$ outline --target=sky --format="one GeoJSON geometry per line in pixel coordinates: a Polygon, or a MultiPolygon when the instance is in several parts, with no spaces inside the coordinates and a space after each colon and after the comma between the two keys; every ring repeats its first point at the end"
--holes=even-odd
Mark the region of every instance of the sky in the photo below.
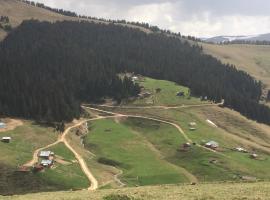
{"type": "Polygon", "coordinates": [[[146,22],[152,25],[156,25],[163,29],[167,29],[175,32],[179,32],[184,35],[190,35],[198,37],[211,37],[219,35],[228,35],[232,36],[239,35],[255,35],[265,33],[270,33],[270,0],[37,0],[51,7],[74,11],[79,14],[109,19],[124,19],[130,21],[146,22]]]}

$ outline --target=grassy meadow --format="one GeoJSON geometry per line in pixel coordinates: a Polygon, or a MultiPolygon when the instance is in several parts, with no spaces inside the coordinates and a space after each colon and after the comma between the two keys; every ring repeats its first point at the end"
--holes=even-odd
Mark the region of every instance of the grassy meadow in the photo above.
{"type": "Polygon", "coordinates": [[[140,85],[144,87],[144,90],[151,93],[151,96],[147,97],[148,98],[137,99],[131,103],[132,105],[141,106],[146,106],[144,105],[153,106],[178,106],[185,105],[200,104],[205,103],[207,102],[203,102],[198,98],[197,98],[190,96],[189,88],[185,87],[169,81],[152,79],[147,77],[142,77],[144,78],[141,78],[137,81],[140,85]],[[179,92],[184,92],[184,96],[181,97],[177,96],[178,91],[179,92]],[[161,91],[157,91],[158,88],[161,91]]]}
{"type": "MultiPolygon", "coordinates": [[[[87,135],[84,141],[85,143],[85,147],[95,154],[98,161],[104,164],[113,166],[123,171],[123,175],[119,177],[127,186],[146,185],[152,185],[174,183],[188,182],[187,178],[183,173],[183,169],[177,166],[175,166],[163,159],[163,155],[144,137],[142,133],[132,130],[124,124],[110,120],[102,120],[91,123],[91,133],[87,135]]],[[[157,132],[165,132],[173,134],[173,138],[178,131],[167,125],[152,123],[157,132]]],[[[178,142],[181,143],[181,139],[184,142],[183,138],[178,137],[178,142]]]]}

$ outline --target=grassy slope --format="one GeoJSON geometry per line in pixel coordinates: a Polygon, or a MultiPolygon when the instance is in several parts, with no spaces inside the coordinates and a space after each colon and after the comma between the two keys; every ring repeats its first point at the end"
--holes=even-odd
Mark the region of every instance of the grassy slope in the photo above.
{"type": "Polygon", "coordinates": [[[262,81],[266,85],[269,90],[270,88],[270,45],[265,46],[261,45],[224,45],[206,44],[202,43],[203,48],[205,53],[212,55],[220,60],[225,63],[228,63],[236,65],[236,67],[247,72],[253,76],[257,79],[262,81]]]}
{"type": "Polygon", "coordinates": [[[146,91],[150,92],[152,95],[149,97],[142,99],[138,99],[130,104],[134,105],[138,105],[136,106],[143,105],[141,106],[148,105],[148,106],[155,105],[162,105],[171,106],[180,105],[201,104],[205,102],[200,101],[200,99],[194,97],[190,97],[189,90],[187,87],[184,87],[169,81],[152,79],[150,78],[143,78],[137,82],[144,87],[146,91]],[[185,97],[178,97],[176,94],[181,91],[185,93],[185,97]],[[156,92],[158,88],[162,90],[160,92],[156,92]]]}
{"type": "MultiPolygon", "coordinates": [[[[183,129],[194,142],[199,143],[203,140],[207,141],[214,140],[218,142],[221,146],[221,150],[226,156],[219,155],[194,147],[191,152],[183,153],[175,153],[179,146],[180,142],[175,139],[175,144],[169,137],[157,134],[154,135],[148,134],[148,130],[152,127],[145,128],[149,122],[146,120],[137,120],[144,125],[141,129],[137,122],[129,123],[130,128],[143,132],[151,143],[165,155],[167,160],[177,165],[185,168],[192,173],[201,181],[233,180],[238,179],[238,175],[243,175],[254,176],[261,179],[270,179],[270,175],[268,175],[267,171],[270,165],[270,148],[269,143],[270,141],[269,126],[259,124],[253,121],[247,119],[236,112],[215,106],[203,106],[199,107],[193,107],[167,110],[161,109],[126,109],[118,108],[113,110],[117,112],[144,115],[163,119],[175,122],[180,125],[183,129]],[[258,161],[250,159],[248,154],[236,153],[229,150],[239,146],[243,147],[251,151],[256,152],[260,155],[262,160],[258,161]],[[188,124],[193,121],[197,123],[197,131],[190,131],[188,124]],[[220,127],[216,128],[211,126],[206,122],[207,118],[213,121],[220,127]],[[212,164],[208,162],[212,159],[218,159],[218,164],[212,164]],[[173,143],[167,145],[168,141],[173,143]]],[[[154,80],[147,79],[143,84],[149,86],[150,91],[154,89],[158,86],[155,84],[151,84],[154,80]],[[150,80],[150,84],[147,82],[150,80]]],[[[175,83],[167,82],[169,88],[175,87],[175,83]]],[[[161,101],[169,99],[165,94],[164,99],[161,94],[161,101]]],[[[162,92],[167,93],[165,89],[162,92]]],[[[152,134],[156,132],[152,131],[152,134]]]]}
{"type": "MultiPolygon", "coordinates": [[[[75,17],[71,17],[58,14],[45,9],[40,8],[23,3],[16,0],[0,0],[0,14],[3,16],[8,16],[10,20],[12,27],[16,27],[21,24],[22,21],[32,19],[36,19],[42,21],[49,21],[51,22],[67,20],[85,20],[87,19],[80,19],[75,17]]],[[[136,28],[147,33],[150,33],[151,31],[147,29],[133,25],[122,24],[118,24],[118,25],[125,26],[132,28],[136,28]]],[[[0,40],[2,40],[7,34],[6,32],[1,29],[0,30],[0,40]]],[[[89,21],[101,23],[107,23],[102,21],[94,20],[88,20],[89,21]]]]}
{"type": "Polygon", "coordinates": [[[32,123],[28,121],[24,121],[24,125],[20,126],[13,130],[1,133],[2,136],[12,136],[12,142],[8,144],[0,143],[0,155],[1,159],[0,168],[0,194],[20,194],[28,192],[32,192],[54,190],[56,189],[54,185],[49,185],[44,181],[40,179],[34,174],[25,174],[16,172],[17,167],[25,163],[32,158],[32,154],[34,150],[38,148],[46,145],[53,142],[57,138],[57,134],[53,132],[53,129],[40,126],[32,123]]]}
{"type": "MultiPolygon", "coordinates": [[[[91,129],[91,133],[85,139],[86,147],[91,151],[96,154],[98,158],[102,157],[108,159],[113,160],[118,162],[117,167],[124,171],[121,180],[129,186],[142,185],[150,185],[172,183],[186,182],[187,178],[182,174],[182,170],[176,166],[174,166],[162,159],[162,155],[138,132],[133,132],[126,126],[113,121],[114,120],[103,120],[101,121],[93,122],[91,129]]],[[[167,131],[168,133],[177,134],[176,130],[166,125],[154,124],[156,132],[162,132],[167,131]]],[[[181,141],[181,136],[177,138],[181,141]]],[[[149,129],[145,129],[146,132],[149,129]]]]}
{"type": "Polygon", "coordinates": [[[10,144],[0,143],[0,155],[2,163],[16,167],[23,164],[32,159],[32,154],[34,151],[36,149],[51,143],[57,139],[57,135],[52,128],[43,127],[35,124],[29,121],[25,121],[23,125],[18,127],[14,130],[0,133],[0,135],[4,136],[8,136],[12,137],[12,141],[10,144]]]}
{"type": "Polygon", "coordinates": [[[59,200],[80,200],[87,199],[104,200],[104,196],[105,197],[112,194],[122,195],[126,195],[130,197],[133,197],[137,200],[158,200],[162,199],[171,200],[179,199],[188,200],[251,200],[270,200],[270,184],[262,182],[263,183],[247,183],[235,184],[230,183],[222,184],[205,184],[193,186],[186,185],[176,186],[153,186],[149,187],[127,188],[115,190],[100,190],[93,192],[84,191],[72,192],[59,192],[49,193],[31,194],[23,196],[4,197],[0,198],[4,200],[46,200],[50,199],[59,200]]]}
{"type": "Polygon", "coordinates": [[[89,184],[87,179],[82,172],[78,163],[77,162],[73,163],[75,158],[71,152],[62,144],[60,144],[50,149],[71,164],[65,165],[56,162],[55,168],[46,170],[45,172],[34,174],[25,174],[16,172],[17,167],[32,159],[32,155],[34,150],[56,141],[58,135],[54,132],[52,128],[41,126],[29,121],[24,121],[24,124],[11,131],[1,132],[0,135],[5,136],[12,136],[12,142],[8,144],[0,142],[0,155],[1,159],[0,168],[0,194],[18,194],[32,192],[61,190],[78,189],[86,188],[89,184]]]}
{"type": "MultiPolygon", "coordinates": [[[[73,18],[60,15],[61,14],[54,13],[41,8],[39,8],[14,0],[0,0],[0,14],[4,16],[8,16],[10,20],[12,27],[15,27],[19,25],[23,20],[32,19],[37,19],[43,21],[51,21],[53,22],[59,20],[72,20],[73,18]]],[[[0,29],[0,39],[4,39],[2,38],[7,34],[2,30],[0,29]]]]}

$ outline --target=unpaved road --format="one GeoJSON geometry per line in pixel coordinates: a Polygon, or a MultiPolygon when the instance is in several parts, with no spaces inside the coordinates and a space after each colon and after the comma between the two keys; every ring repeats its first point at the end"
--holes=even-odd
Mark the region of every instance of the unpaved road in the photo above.
{"type": "Polygon", "coordinates": [[[62,142],[64,143],[69,150],[73,153],[79,164],[82,170],[90,182],[90,184],[91,184],[89,188],[86,189],[91,190],[96,190],[98,187],[98,183],[96,179],[91,172],[88,167],[81,155],[77,153],[75,149],[71,146],[66,138],[66,137],[71,130],[80,126],[85,123],[89,121],[99,120],[100,119],[110,118],[113,116],[108,116],[110,117],[99,117],[91,119],[84,120],[72,126],[68,127],[58,139],[58,140],[53,143],[46,146],[38,149],[33,153],[33,157],[31,161],[27,162],[24,166],[31,167],[35,165],[38,161],[38,153],[43,150],[47,149],[62,142]]]}
{"type": "Polygon", "coordinates": [[[187,108],[197,107],[214,106],[218,106],[223,105],[223,102],[219,103],[215,103],[199,104],[189,105],[171,106],[120,106],[106,105],[90,104],[86,104],[83,106],[88,108],[92,106],[95,106],[107,108],[113,108],[130,109],[163,109],[167,110],[170,109],[187,108]]]}
{"type": "MultiPolygon", "coordinates": [[[[63,142],[68,149],[73,153],[79,164],[82,170],[88,179],[90,183],[90,187],[86,189],[91,190],[96,190],[98,187],[98,182],[88,167],[82,156],[78,153],[76,151],[69,143],[66,137],[71,130],[80,126],[84,123],[97,120],[109,118],[126,117],[139,118],[151,120],[156,121],[174,126],[182,135],[186,140],[188,142],[192,143],[192,140],[188,137],[180,126],[175,123],[159,119],[137,115],[129,115],[117,113],[112,112],[90,107],[84,106],[82,106],[82,108],[96,111],[108,114],[113,116],[99,116],[95,118],[84,120],[72,126],[68,127],[58,139],[57,141],[44,147],[42,147],[34,151],[32,160],[23,165],[30,167],[35,165],[38,161],[38,153],[43,150],[47,149],[62,142],[63,142]]],[[[207,106],[216,106],[220,104],[205,104],[203,105],[194,105],[186,106],[168,107],[164,106],[146,107],[138,107],[141,108],[150,108],[169,109],[184,108],[188,107],[207,106]]],[[[194,182],[198,182],[197,178],[192,174],[190,173],[185,169],[182,170],[186,173],[184,173],[189,179],[190,181],[194,182]]],[[[125,185],[119,180],[118,176],[121,175],[121,171],[120,174],[118,174],[114,177],[115,181],[119,183],[122,187],[123,186],[125,185]]],[[[224,155],[211,149],[206,148],[202,146],[198,145],[199,146],[210,151],[224,155]]],[[[137,107],[118,107],[121,108],[139,108],[137,107]]],[[[113,108],[115,106],[103,106],[105,107],[109,107],[113,108]]]]}

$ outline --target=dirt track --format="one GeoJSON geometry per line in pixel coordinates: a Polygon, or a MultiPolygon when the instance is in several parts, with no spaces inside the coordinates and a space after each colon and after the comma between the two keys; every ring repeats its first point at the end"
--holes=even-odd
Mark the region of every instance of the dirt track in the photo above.
{"type": "Polygon", "coordinates": [[[79,164],[82,170],[87,177],[91,184],[89,188],[86,189],[91,190],[96,190],[98,187],[98,183],[97,181],[89,169],[87,165],[81,155],[77,153],[75,149],[70,145],[66,138],[66,137],[71,130],[82,125],[84,123],[88,121],[92,121],[102,119],[109,118],[111,117],[98,117],[92,119],[80,121],[80,122],[70,127],[68,127],[58,139],[57,141],[44,147],[38,149],[34,152],[32,160],[23,165],[29,167],[31,167],[35,165],[38,161],[38,153],[43,150],[47,149],[62,142],[64,143],[69,150],[73,153],[79,164]]]}

